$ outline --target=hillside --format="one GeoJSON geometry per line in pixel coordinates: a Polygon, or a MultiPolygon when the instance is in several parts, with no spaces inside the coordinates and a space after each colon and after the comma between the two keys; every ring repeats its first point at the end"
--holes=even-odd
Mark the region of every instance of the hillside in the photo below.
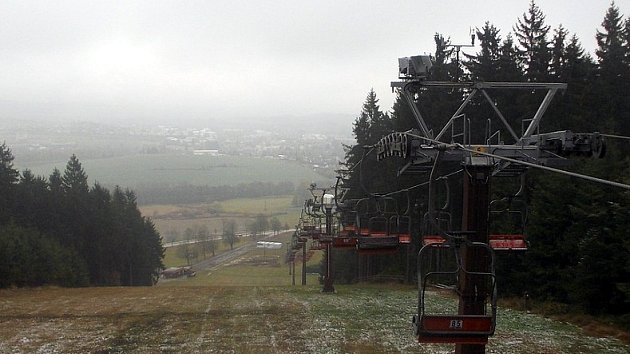
{"type": "MultiPolygon", "coordinates": [[[[161,282],[157,287],[122,288],[38,289],[1,290],[0,295],[0,352],[19,352],[168,353],[218,352],[223,353],[349,353],[397,352],[412,353],[450,353],[453,346],[436,345],[420,346],[411,333],[410,319],[415,309],[417,296],[415,288],[393,285],[374,285],[336,286],[337,294],[322,294],[313,276],[309,276],[307,286],[291,286],[287,268],[280,261],[285,250],[264,251],[257,249],[219,269],[208,271],[198,270],[198,277],[161,282]]],[[[590,337],[574,326],[532,314],[500,308],[497,331],[487,346],[487,353],[629,353],[630,347],[615,339],[590,337]]],[[[430,301],[447,304],[451,301],[433,293],[430,301]]]]}

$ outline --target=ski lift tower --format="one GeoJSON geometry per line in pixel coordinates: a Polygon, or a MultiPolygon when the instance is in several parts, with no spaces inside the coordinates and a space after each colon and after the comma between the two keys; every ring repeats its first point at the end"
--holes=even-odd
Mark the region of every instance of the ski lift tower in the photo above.
{"type": "Polygon", "coordinates": [[[378,160],[393,157],[403,158],[404,163],[398,174],[424,172],[424,176],[430,173],[429,184],[436,180],[437,165],[455,170],[463,169],[462,228],[455,232],[443,232],[442,236],[448,242],[456,238],[460,270],[457,290],[459,294],[458,314],[448,317],[424,316],[419,304],[419,314],[413,319],[419,342],[456,343],[456,354],[484,353],[488,337],[493,334],[496,312],[487,316],[486,305],[493,292],[487,281],[482,281],[481,272],[493,267],[493,263],[487,252],[480,252],[478,245],[489,245],[488,221],[490,198],[490,184],[493,177],[522,175],[531,167],[551,169],[567,165],[567,158],[573,155],[603,157],[606,145],[602,136],[596,133],[574,133],[568,130],[548,133],[539,133],[539,126],[543,116],[555,94],[568,86],[563,83],[512,82],[451,82],[426,80],[433,64],[431,58],[425,55],[399,58],[399,81],[390,83],[393,90],[398,90],[408,103],[419,127],[410,131],[391,134],[382,138],[375,146],[378,160]],[[495,103],[491,94],[503,90],[522,90],[526,93],[538,90],[547,91],[534,114],[519,134],[510,124],[495,103]],[[444,125],[435,130],[430,129],[419,108],[422,102],[424,90],[458,90],[462,92],[462,101],[444,125]],[[477,95],[488,103],[495,115],[493,120],[488,120],[485,128],[471,123],[471,119],[465,115],[465,109],[477,95]],[[494,133],[489,127],[499,127],[494,133]],[[484,136],[482,141],[474,141],[480,136],[484,136]],[[512,143],[506,145],[504,137],[512,143]]]}

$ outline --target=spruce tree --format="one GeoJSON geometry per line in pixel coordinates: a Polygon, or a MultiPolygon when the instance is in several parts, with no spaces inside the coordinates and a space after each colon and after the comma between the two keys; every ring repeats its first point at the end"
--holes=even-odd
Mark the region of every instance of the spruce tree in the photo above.
{"type": "Polygon", "coordinates": [[[524,13],[515,26],[514,31],[521,48],[520,51],[528,81],[535,81],[542,82],[547,81],[550,56],[549,43],[547,37],[550,27],[545,24],[545,16],[540,8],[532,0],[527,13],[524,13]]]}
{"type": "Polygon", "coordinates": [[[62,184],[63,189],[68,193],[77,194],[85,194],[88,192],[89,186],[88,188],[87,176],[78,158],[73,154],[67,164],[64,173],[63,177],[61,178],[62,184]]]}
{"type": "Polygon", "coordinates": [[[624,45],[625,33],[624,22],[617,6],[613,3],[608,9],[602,23],[603,31],[598,30],[596,36],[598,47],[595,51],[598,59],[600,77],[605,81],[617,82],[623,77],[627,70],[626,63],[626,56],[627,50],[624,45]]]}
{"type": "MultiPolygon", "coordinates": [[[[630,135],[630,103],[627,98],[627,93],[630,88],[630,68],[627,61],[627,35],[625,31],[626,24],[623,20],[616,5],[612,3],[605,15],[602,25],[602,31],[598,30],[596,36],[598,47],[595,52],[598,59],[597,79],[596,83],[598,92],[597,101],[599,108],[597,120],[606,124],[601,130],[623,135],[630,135]]],[[[620,147],[621,151],[630,151],[625,147],[620,147]]]]}
{"type": "Polygon", "coordinates": [[[11,209],[14,202],[14,184],[17,183],[19,177],[19,173],[13,166],[14,157],[11,151],[7,146],[5,142],[0,145],[0,224],[4,224],[7,223],[11,215],[11,209]]]}
{"type": "Polygon", "coordinates": [[[523,70],[521,64],[521,60],[513,39],[513,37],[510,32],[503,41],[500,46],[498,62],[497,64],[495,78],[499,81],[509,81],[514,82],[523,81],[523,70]]]}
{"type": "Polygon", "coordinates": [[[7,147],[6,143],[2,143],[0,146],[0,187],[4,189],[17,182],[19,177],[19,172],[13,167],[13,163],[14,157],[10,148],[7,147]]]}
{"type": "Polygon", "coordinates": [[[479,41],[480,51],[475,55],[466,55],[468,61],[464,64],[470,73],[470,76],[473,81],[495,81],[495,77],[497,72],[497,68],[500,55],[500,41],[499,30],[488,22],[486,22],[483,28],[476,30],[476,36],[479,41]]]}
{"type": "Polygon", "coordinates": [[[560,24],[559,27],[554,30],[554,35],[552,41],[551,61],[550,68],[550,76],[556,81],[562,82],[566,80],[567,73],[563,72],[566,67],[567,63],[565,44],[566,38],[568,34],[567,30],[560,24]]]}
{"type": "MultiPolygon", "coordinates": [[[[544,131],[549,131],[569,129],[575,131],[600,131],[601,127],[597,127],[598,123],[593,114],[593,100],[584,98],[593,96],[593,80],[595,67],[590,57],[586,55],[575,33],[562,47],[559,43],[553,46],[558,53],[554,53],[553,68],[552,74],[555,81],[567,83],[568,87],[564,93],[554,98],[554,104],[550,107],[543,124],[544,131]]],[[[557,31],[555,41],[559,41],[562,36],[557,31]]]]}

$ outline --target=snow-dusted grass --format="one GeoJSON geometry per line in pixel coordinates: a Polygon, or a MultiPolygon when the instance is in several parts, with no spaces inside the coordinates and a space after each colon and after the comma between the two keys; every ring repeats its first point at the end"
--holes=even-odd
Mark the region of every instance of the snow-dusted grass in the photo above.
{"type": "MultiPolygon", "coordinates": [[[[208,276],[206,283],[198,279],[149,288],[20,289],[0,291],[0,353],[310,353],[452,353],[453,345],[419,345],[412,334],[411,317],[416,310],[417,292],[414,288],[395,285],[337,285],[335,294],[321,294],[319,285],[310,278],[307,286],[286,286],[289,276],[286,268],[263,263],[257,265],[247,260],[261,258],[258,253],[245,255],[245,261],[220,268],[215,273],[227,272],[227,277],[220,274],[208,276]],[[210,281],[222,278],[231,278],[230,286],[217,286],[210,281]],[[246,286],[259,277],[254,286],[246,286]]],[[[487,345],[487,353],[630,353],[630,347],[615,339],[589,337],[575,326],[518,311],[500,308],[496,334],[487,345]]],[[[432,291],[428,296],[428,304],[437,309],[453,308],[454,300],[432,291]]]]}

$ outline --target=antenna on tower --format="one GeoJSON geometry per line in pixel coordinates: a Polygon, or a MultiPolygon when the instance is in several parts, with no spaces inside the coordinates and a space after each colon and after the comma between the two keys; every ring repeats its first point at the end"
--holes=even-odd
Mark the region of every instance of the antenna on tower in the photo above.
{"type": "Polygon", "coordinates": [[[469,33],[471,37],[471,44],[447,44],[446,43],[445,48],[452,47],[455,49],[456,55],[456,66],[455,81],[459,81],[460,71],[459,73],[460,61],[460,54],[461,48],[472,47],[476,46],[475,45],[475,40],[476,36],[471,26],[469,29],[469,33]]]}

